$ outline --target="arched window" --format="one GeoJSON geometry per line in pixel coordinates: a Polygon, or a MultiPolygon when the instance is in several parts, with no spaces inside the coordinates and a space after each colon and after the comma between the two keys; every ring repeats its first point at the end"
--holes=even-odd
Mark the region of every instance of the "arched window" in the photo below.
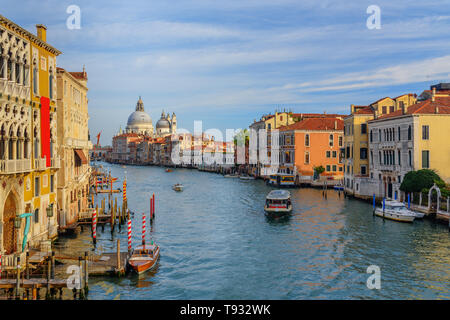
{"type": "Polygon", "coordinates": [[[20,66],[19,61],[19,57],[16,58],[15,69],[15,79],[14,79],[16,83],[20,84],[21,69],[20,66]]]}
{"type": "Polygon", "coordinates": [[[33,62],[33,93],[36,95],[38,95],[38,71],[36,62],[33,62]]]}
{"type": "Polygon", "coordinates": [[[401,165],[401,152],[402,151],[398,150],[398,164],[401,165]]]}
{"type": "Polygon", "coordinates": [[[309,146],[310,145],[310,141],[309,138],[310,138],[309,134],[306,134],[305,137],[305,146],[309,146]]]}
{"type": "Polygon", "coordinates": [[[332,146],[334,145],[334,135],[332,134],[330,134],[329,139],[329,145],[332,146]]]}
{"type": "Polygon", "coordinates": [[[408,127],[408,140],[411,140],[412,138],[412,129],[410,124],[408,127]]]}
{"type": "Polygon", "coordinates": [[[52,99],[53,99],[53,71],[50,67],[49,78],[49,98],[52,99]]]}
{"type": "Polygon", "coordinates": [[[412,155],[410,150],[408,151],[409,161],[409,166],[412,167],[412,155]]]}

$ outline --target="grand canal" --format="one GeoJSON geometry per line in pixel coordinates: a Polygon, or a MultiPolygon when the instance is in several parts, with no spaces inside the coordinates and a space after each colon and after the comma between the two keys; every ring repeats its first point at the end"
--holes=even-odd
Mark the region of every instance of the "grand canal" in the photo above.
{"type": "MultiPolygon", "coordinates": [[[[122,166],[103,164],[104,168],[120,179],[127,175],[129,208],[137,213],[133,221],[133,244],[139,244],[141,237],[141,212],[149,213],[149,197],[154,191],[156,195],[156,218],[147,235],[161,246],[161,257],[156,271],[139,277],[131,274],[121,278],[91,278],[88,299],[450,299],[450,234],[445,226],[427,220],[404,224],[373,217],[371,204],[351,199],[345,199],[334,191],[329,191],[327,199],[323,199],[321,191],[316,189],[291,189],[294,211],[287,219],[275,221],[266,218],[263,209],[265,197],[270,190],[261,180],[249,181],[226,178],[220,175],[185,169],[176,169],[169,174],[159,167],[122,166]],[[365,284],[369,275],[366,271],[371,264],[381,268],[381,290],[369,290],[365,284]],[[176,193],[170,187],[178,181],[186,186],[184,192],[176,193]]],[[[55,245],[61,250],[77,252],[93,250],[90,231],[86,230],[74,236],[60,238],[55,245]]],[[[99,227],[96,251],[114,251],[117,237],[121,238],[122,250],[126,250],[126,228],[112,236],[108,225],[102,233],[99,227]]]]}

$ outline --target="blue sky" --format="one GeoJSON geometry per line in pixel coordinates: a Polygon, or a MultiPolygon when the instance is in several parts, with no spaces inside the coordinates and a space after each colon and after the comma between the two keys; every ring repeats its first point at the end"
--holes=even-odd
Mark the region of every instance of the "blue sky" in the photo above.
{"type": "Polygon", "coordinates": [[[1,0],[1,14],[34,33],[36,24],[41,23],[47,25],[47,41],[64,53],[58,57],[58,65],[70,71],[80,71],[85,64],[89,79],[89,125],[92,138],[103,129],[101,144],[110,144],[112,135],[125,126],[128,115],[132,112],[140,94],[155,124],[163,109],[177,114],[178,126],[193,131],[194,120],[202,120],[204,129],[217,128],[225,132],[225,128],[244,128],[263,114],[286,108],[298,112],[348,113],[351,103],[365,105],[385,96],[397,96],[404,93],[418,93],[435,83],[450,80],[450,0],[416,1],[346,0],[237,0],[215,1],[210,0],[130,1],[77,1],[52,0],[7,1],[1,0]],[[66,28],[67,7],[74,4],[81,8],[81,30],[70,30],[66,28]],[[369,30],[366,26],[368,5],[378,5],[381,9],[381,29],[369,30]]]}

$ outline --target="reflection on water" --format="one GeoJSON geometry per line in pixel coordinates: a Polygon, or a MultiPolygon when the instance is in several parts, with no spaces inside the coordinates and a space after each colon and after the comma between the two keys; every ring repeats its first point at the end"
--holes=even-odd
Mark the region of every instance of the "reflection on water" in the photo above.
{"type": "MultiPolygon", "coordinates": [[[[141,241],[141,214],[149,211],[150,194],[156,193],[156,219],[151,228],[147,228],[147,240],[154,239],[161,247],[161,256],[156,271],[140,276],[130,274],[121,278],[90,278],[89,299],[365,299],[369,298],[392,299],[450,299],[450,236],[445,226],[426,221],[416,221],[412,224],[404,224],[373,217],[371,205],[364,202],[339,197],[337,192],[329,191],[327,199],[323,199],[321,189],[291,189],[294,212],[282,219],[269,219],[264,213],[263,207],[266,195],[272,189],[259,180],[252,181],[224,178],[219,175],[178,168],[169,174],[159,167],[123,167],[105,164],[121,180],[127,174],[129,207],[136,212],[132,225],[134,245],[141,241]],[[367,267],[374,264],[381,268],[381,290],[370,290],[366,288],[367,267]],[[185,187],[183,192],[174,192],[170,186],[181,182],[185,187]]],[[[114,252],[117,238],[121,239],[122,251],[127,250],[126,227],[112,234],[107,225],[103,232],[99,227],[97,248],[92,245],[90,230],[86,227],[75,236],[60,238],[57,243],[58,250],[64,252],[81,253],[87,250],[114,252]]]]}

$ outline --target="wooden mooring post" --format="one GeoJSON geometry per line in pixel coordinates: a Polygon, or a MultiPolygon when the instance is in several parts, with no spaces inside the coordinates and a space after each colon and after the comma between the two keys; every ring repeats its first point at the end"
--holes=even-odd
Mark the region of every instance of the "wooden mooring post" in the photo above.
{"type": "Polygon", "coordinates": [[[83,300],[85,298],[83,285],[83,268],[82,259],[81,255],[78,260],[79,260],[79,282],[79,296],[80,300],[83,300]]]}
{"type": "Polygon", "coordinates": [[[16,299],[20,299],[20,258],[21,257],[17,256],[16,265],[16,299]]]}
{"type": "Polygon", "coordinates": [[[88,252],[85,252],[85,258],[84,256],[85,266],[84,270],[85,276],[85,282],[84,284],[85,296],[87,296],[89,291],[88,281],[89,277],[88,260],[89,259],[88,252]]]}
{"type": "Polygon", "coordinates": [[[28,280],[30,279],[30,275],[29,260],[29,251],[27,251],[26,254],[26,279],[28,280]]]}

